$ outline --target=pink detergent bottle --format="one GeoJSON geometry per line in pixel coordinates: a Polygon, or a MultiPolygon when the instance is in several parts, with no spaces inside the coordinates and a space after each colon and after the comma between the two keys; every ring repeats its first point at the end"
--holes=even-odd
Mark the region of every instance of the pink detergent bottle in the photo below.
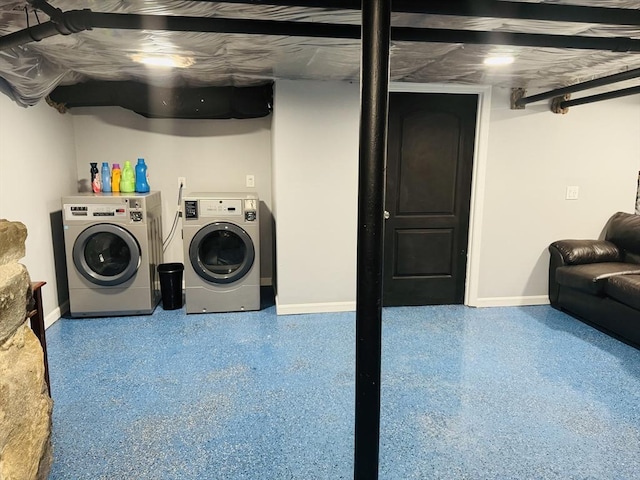
{"type": "Polygon", "coordinates": [[[90,162],[91,167],[90,171],[91,177],[91,185],[93,193],[100,193],[102,189],[101,184],[100,173],[97,167],[97,162],[90,162]]]}

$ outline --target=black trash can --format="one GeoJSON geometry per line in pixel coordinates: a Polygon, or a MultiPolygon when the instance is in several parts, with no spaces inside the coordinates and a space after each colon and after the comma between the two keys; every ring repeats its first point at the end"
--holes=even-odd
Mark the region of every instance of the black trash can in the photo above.
{"type": "Polygon", "coordinates": [[[172,310],[182,308],[182,281],[184,266],[182,263],[167,263],[158,265],[158,270],[160,281],[163,310],[172,310]]]}

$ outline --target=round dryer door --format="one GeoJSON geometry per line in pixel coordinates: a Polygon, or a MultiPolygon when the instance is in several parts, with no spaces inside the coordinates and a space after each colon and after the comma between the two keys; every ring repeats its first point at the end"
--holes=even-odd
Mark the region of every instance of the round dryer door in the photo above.
{"type": "Polygon", "coordinates": [[[112,286],[121,284],[127,281],[136,273],[141,261],[141,251],[138,243],[131,233],[119,226],[110,224],[97,224],[87,228],[77,237],[73,249],[73,260],[76,268],[88,281],[101,286],[112,286]]]}
{"type": "Polygon", "coordinates": [[[215,222],[200,229],[193,238],[190,244],[189,253],[190,261],[196,273],[202,278],[214,283],[223,284],[231,283],[241,279],[248,273],[254,263],[255,253],[253,242],[247,232],[237,225],[225,222],[215,222]]]}

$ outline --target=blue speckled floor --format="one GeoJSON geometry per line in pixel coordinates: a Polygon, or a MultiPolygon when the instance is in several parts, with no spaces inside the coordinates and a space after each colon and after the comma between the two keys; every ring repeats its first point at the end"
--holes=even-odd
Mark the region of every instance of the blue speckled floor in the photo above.
{"type": "MultiPolygon", "coordinates": [[[[272,306],[260,312],[198,315],[185,315],[183,310],[164,311],[159,306],[152,316],[76,320],[63,318],[47,330],[50,372],[54,401],[54,466],[49,480],[92,479],[262,479],[353,479],[354,313],[276,316],[272,306]]],[[[385,308],[383,316],[383,360],[380,479],[640,479],[640,352],[546,306],[474,309],[458,306],[385,308]]]]}

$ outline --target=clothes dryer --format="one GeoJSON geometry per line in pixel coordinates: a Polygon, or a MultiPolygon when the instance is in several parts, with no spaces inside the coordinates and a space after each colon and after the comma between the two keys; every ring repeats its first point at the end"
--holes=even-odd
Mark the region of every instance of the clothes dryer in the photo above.
{"type": "Polygon", "coordinates": [[[78,317],[150,314],[161,300],[157,267],[163,260],[162,237],[161,198],[160,191],[142,194],[96,193],[78,194],[62,198],[63,220],[69,291],[70,314],[78,317]]]}
{"type": "Polygon", "coordinates": [[[189,193],[183,199],[184,204],[183,217],[183,238],[185,265],[185,301],[187,313],[227,312],[232,311],[260,310],[260,272],[258,200],[257,195],[250,193],[189,193]]]}

